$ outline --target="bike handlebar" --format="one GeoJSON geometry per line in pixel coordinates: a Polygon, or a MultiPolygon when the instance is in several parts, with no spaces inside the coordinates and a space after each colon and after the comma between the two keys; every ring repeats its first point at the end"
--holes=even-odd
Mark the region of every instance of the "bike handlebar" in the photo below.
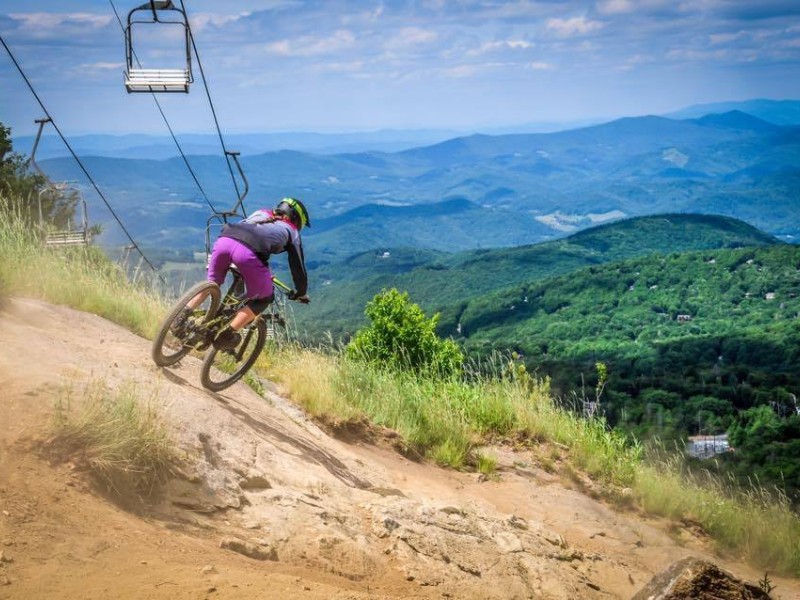
{"type": "Polygon", "coordinates": [[[297,291],[287,285],[278,279],[277,277],[273,276],[272,279],[274,285],[284,291],[290,299],[306,304],[310,303],[310,298],[306,295],[301,296],[297,296],[297,291]]]}

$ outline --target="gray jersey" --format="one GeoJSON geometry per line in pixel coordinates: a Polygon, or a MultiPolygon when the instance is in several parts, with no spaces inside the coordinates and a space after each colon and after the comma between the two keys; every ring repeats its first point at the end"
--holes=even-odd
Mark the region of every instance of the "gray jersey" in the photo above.
{"type": "Polygon", "coordinates": [[[307,293],[307,275],[304,262],[304,256],[300,234],[296,227],[290,222],[280,218],[276,218],[270,210],[259,210],[240,222],[226,225],[222,232],[220,237],[228,237],[236,240],[247,246],[268,266],[270,255],[287,252],[289,265],[295,289],[300,296],[307,293]]]}

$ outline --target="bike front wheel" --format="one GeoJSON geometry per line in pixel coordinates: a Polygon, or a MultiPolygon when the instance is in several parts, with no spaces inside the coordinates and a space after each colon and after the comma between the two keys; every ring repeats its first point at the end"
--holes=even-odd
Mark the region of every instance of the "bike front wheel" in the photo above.
{"type": "Polygon", "coordinates": [[[245,375],[255,362],[263,349],[267,336],[267,328],[263,319],[259,318],[241,331],[242,335],[242,341],[237,348],[230,350],[218,350],[212,346],[206,354],[201,371],[201,383],[207,389],[217,392],[228,388],[245,375]]]}
{"type": "Polygon", "coordinates": [[[180,298],[171,311],[164,319],[153,342],[151,354],[156,366],[169,366],[176,363],[193,349],[205,334],[205,329],[203,325],[215,317],[220,306],[221,294],[219,286],[213,282],[206,281],[196,284],[191,288],[180,298]],[[187,305],[196,296],[200,302],[195,309],[189,309],[187,305]]]}

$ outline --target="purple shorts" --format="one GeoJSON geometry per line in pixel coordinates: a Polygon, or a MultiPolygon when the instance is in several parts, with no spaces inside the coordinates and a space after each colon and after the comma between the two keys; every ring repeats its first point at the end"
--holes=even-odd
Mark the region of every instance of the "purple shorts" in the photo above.
{"type": "Polygon", "coordinates": [[[270,269],[259,259],[251,249],[234,239],[220,236],[214,244],[208,267],[207,279],[222,285],[231,263],[235,264],[242,276],[246,287],[246,295],[248,299],[272,297],[274,291],[270,269]]]}

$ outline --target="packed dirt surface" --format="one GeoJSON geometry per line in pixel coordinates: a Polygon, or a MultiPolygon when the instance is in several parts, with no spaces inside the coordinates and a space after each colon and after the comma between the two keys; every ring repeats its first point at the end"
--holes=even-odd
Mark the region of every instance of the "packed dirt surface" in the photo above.
{"type": "MultiPolygon", "coordinates": [[[[756,582],[765,575],[729,557],[714,556],[709,543],[696,529],[645,517],[634,511],[618,512],[541,468],[533,453],[505,448],[486,449],[500,464],[497,477],[450,471],[404,458],[385,444],[375,444],[357,436],[336,439],[326,434],[268,382],[263,397],[241,383],[217,395],[199,386],[199,361],[189,356],[174,368],[159,369],[150,360],[150,342],[94,315],[27,299],[10,299],[0,309],[0,599],[184,598],[355,599],[411,598],[498,599],[630,599],[657,573],[687,555],[710,560],[746,581],[756,582]],[[139,397],[157,406],[186,458],[184,467],[152,505],[108,495],[68,457],[47,453],[47,430],[57,401],[79,404],[83,387],[99,380],[111,387],[135,385],[139,397]]],[[[800,583],[770,575],[776,599],[800,598],[800,583]]]]}

